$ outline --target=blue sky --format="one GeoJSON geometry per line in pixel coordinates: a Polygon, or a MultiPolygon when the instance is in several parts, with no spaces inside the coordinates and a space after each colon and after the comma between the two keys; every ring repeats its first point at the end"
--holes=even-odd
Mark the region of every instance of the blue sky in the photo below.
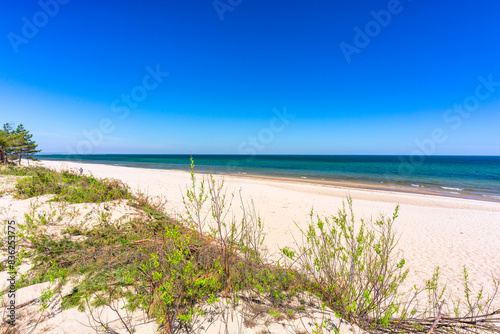
{"type": "Polygon", "coordinates": [[[500,5],[499,1],[430,3],[419,0],[381,1],[216,0],[144,1],[19,0],[5,3],[0,18],[0,121],[26,125],[45,153],[247,153],[270,154],[450,154],[500,155],[500,5]]]}

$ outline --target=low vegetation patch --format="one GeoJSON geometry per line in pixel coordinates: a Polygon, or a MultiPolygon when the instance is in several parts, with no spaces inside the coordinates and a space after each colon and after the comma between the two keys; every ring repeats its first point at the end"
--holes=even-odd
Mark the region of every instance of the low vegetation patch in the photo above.
{"type": "Polygon", "coordinates": [[[70,203],[98,203],[110,201],[118,199],[126,199],[130,197],[128,187],[120,181],[112,179],[106,179],[100,180],[92,176],[80,175],[71,171],[66,171],[58,172],[41,167],[27,167],[5,166],[0,168],[0,174],[8,175],[25,176],[16,181],[16,196],[23,199],[48,194],[55,194],[54,201],[64,201],[70,203]]]}

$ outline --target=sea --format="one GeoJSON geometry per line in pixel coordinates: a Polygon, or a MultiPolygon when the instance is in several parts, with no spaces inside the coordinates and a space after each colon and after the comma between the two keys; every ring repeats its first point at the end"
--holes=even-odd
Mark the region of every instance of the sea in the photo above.
{"type": "MultiPolygon", "coordinates": [[[[401,156],[369,155],[203,155],[192,155],[196,171],[218,174],[236,174],[330,181],[370,185],[375,187],[383,185],[403,190],[439,193],[453,196],[481,198],[487,200],[500,201],[500,156],[401,156]]],[[[105,154],[107,155],[36,155],[39,160],[55,160],[142,168],[190,171],[190,155],[105,154]]]]}

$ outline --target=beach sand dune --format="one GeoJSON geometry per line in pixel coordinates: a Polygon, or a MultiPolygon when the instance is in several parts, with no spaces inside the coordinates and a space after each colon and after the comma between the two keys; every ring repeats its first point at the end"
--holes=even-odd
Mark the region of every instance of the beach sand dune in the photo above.
{"type": "MultiPolygon", "coordinates": [[[[330,216],[336,214],[348,196],[352,197],[356,218],[375,219],[381,215],[391,218],[396,205],[400,204],[400,214],[395,226],[401,236],[398,247],[411,271],[406,284],[408,288],[416,284],[422,287],[425,280],[430,278],[436,266],[441,266],[442,282],[447,285],[448,292],[455,296],[463,291],[461,276],[464,264],[468,269],[473,290],[483,286],[492,287],[492,276],[500,277],[500,204],[486,201],[386,190],[365,189],[346,186],[335,186],[279,179],[226,175],[224,179],[229,192],[236,194],[233,204],[234,215],[239,216],[239,194],[240,188],[245,201],[252,200],[258,213],[262,217],[266,236],[265,245],[272,254],[277,254],[282,247],[293,247],[302,240],[299,228],[306,228],[310,220],[309,214],[312,208],[321,216],[330,216]]],[[[181,171],[146,169],[94,164],[84,164],[71,162],[43,161],[43,165],[54,168],[79,168],[98,177],[110,177],[120,179],[136,190],[142,191],[154,196],[164,196],[167,200],[167,211],[173,216],[184,212],[182,197],[190,181],[190,173],[181,171]]]]}

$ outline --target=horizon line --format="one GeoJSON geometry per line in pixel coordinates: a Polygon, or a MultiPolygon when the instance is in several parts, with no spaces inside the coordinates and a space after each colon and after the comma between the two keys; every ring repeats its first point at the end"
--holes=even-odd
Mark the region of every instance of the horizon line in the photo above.
{"type": "Polygon", "coordinates": [[[52,155],[67,156],[90,156],[113,155],[152,155],[191,156],[199,155],[214,156],[218,155],[221,156],[288,156],[403,156],[408,157],[413,156],[418,157],[435,156],[433,157],[445,156],[466,157],[464,156],[485,157],[500,157],[500,155],[490,154],[424,154],[420,155],[408,154],[313,154],[291,153],[280,153],[258,154],[223,153],[106,153],[84,154],[53,153],[45,153],[41,154],[35,154],[34,156],[52,155]]]}

